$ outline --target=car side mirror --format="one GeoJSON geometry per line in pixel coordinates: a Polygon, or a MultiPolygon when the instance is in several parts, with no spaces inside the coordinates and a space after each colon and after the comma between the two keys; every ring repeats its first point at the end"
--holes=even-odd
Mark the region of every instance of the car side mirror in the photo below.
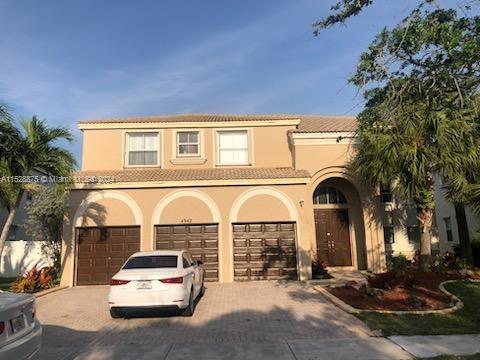
{"type": "Polygon", "coordinates": [[[198,266],[203,265],[203,262],[201,260],[197,260],[197,264],[198,266]]]}

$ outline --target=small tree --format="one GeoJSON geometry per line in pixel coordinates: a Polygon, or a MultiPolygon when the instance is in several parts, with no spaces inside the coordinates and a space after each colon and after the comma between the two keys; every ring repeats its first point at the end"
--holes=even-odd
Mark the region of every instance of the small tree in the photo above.
{"type": "Polygon", "coordinates": [[[43,241],[46,243],[42,250],[49,257],[54,259],[55,268],[59,271],[60,265],[60,258],[63,222],[64,216],[67,209],[64,197],[64,193],[60,193],[54,189],[46,186],[37,186],[33,193],[33,200],[26,206],[26,210],[28,217],[23,226],[27,234],[31,236],[34,241],[43,241]]]}
{"type": "Polygon", "coordinates": [[[21,181],[16,181],[16,177],[26,177],[35,169],[41,169],[50,175],[66,177],[70,175],[75,165],[75,159],[70,152],[57,145],[57,140],[73,141],[72,133],[67,128],[51,128],[43,121],[34,116],[30,119],[21,122],[21,129],[18,129],[10,119],[0,116],[0,179],[0,205],[8,210],[8,214],[0,235],[0,255],[1,255],[11,226],[24,194],[30,184],[26,184],[21,181]]]}

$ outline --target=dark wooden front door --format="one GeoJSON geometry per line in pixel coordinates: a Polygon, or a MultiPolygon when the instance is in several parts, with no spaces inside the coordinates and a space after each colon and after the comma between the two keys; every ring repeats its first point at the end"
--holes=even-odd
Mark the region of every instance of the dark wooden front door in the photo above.
{"type": "Polygon", "coordinates": [[[327,262],[328,266],[352,266],[350,239],[348,209],[334,209],[330,210],[316,209],[314,211],[316,233],[317,255],[319,260],[327,262]]]}
{"type": "Polygon", "coordinates": [[[134,253],[140,250],[140,227],[100,227],[77,228],[78,245],[77,272],[77,285],[98,285],[109,284],[112,276],[119,271],[124,262],[134,253]]]}
{"type": "Polygon", "coordinates": [[[156,250],[187,250],[191,253],[193,260],[200,260],[204,263],[205,277],[205,281],[218,281],[218,224],[190,224],[186,225],[181,224],[177,225],[159,225],[155,227],[156,231],[156,250]]]}

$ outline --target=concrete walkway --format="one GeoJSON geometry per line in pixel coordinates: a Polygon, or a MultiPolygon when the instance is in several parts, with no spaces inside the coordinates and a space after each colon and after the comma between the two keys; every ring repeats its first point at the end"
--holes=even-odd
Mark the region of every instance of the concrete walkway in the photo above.
{"type": "Polygon", "coordinates": [[[476,334],[472,335],[447,335],[425,336],[393,336],[388,338],[416,357],[423,358],[433,357],[441,355],[469,355],[477,353],[480,353],[480,334],[476,334]]]}
{"type": "Polygon", "coordinates": [[[155,345],[147,344],[130,344],[111,346],[71,347],[47,347],[42,350],[40,359],[110,360],[125,359],[145,360],[149,359],[168,360],[218,360],[222,359],[235,360],[255,359],[270,360],[318,360],[322,359],[337,360],[388,360],[393,359],[397,360],[412,359],[410,355],[388,339],[374,337],[362,339],[357,338],[333,340],[296,340],[273,342],[238,342],[216,343],[212,342],[160,344],[155,345]]]}

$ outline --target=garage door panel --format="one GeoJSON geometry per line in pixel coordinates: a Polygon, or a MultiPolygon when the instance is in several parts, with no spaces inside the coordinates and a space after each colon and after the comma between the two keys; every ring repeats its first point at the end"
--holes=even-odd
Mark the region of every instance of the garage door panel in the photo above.
{"type": "Polygon", "coordinates": [[[235,250],[242,250],[242,249],[247,247],[247,239],[234,239],[234,247],[236,248],[235,250]]]}
{"type": "Polygon", "coordinates": [[[201,239],[198,239],[194,240],[189,240],[188,243],[188,247],[189,249],[200,248],[200,250],[203,246],[202,241],[201,239]]]}
{"type": "Polygon", "coordinates": [[[108,284],[111,278],[120,268],[129,256],[140,250],[140,227],[124,227],[100,228],[81,228],[77,229],[78,242],[77,251],[77,285],[108,284]]]}
{"type": "Polygon", "coordinates": [[[283,231],[288,231],[295,232],[295,223],[279,223],[280,231],[285,232],[283,231]]]}
{"type": "Polygon", "coordinates": [[[279,240],[281,240],[277,238],[271,239],[267,238],[266,240],[265,238],[265,246],[270,247],[278,247],[279,245],[279,240]]]}
{"type": "Polygon", "coordinates": [[[174,234],[186,234],[187,232],[187,227],[185,226],[173,226],[172,229],[174,234]]]}
{"type": "Polygon", "coordinates": [[[204,228],[205,233],[217,234],[218,232],[218,225],[214,224],[212,225],[205,225],[204,228]]]}
{"type": "Polygon", "coordinates": [[[170,242],[166,241],[158,241],[157,239],[156,245],[156,249],[159,250],[165,250],[170,249],[170,242]]]}
{"type": "Polygon", "coordinates": [[[218,247],[218,240],[216,239],[205,239],[204,242],[204,247],[206,248],[217,249],[218,247]]]}
{"type": "Polygon", "coordinates": [[[296,263],[295,223],[281,223],[257,223],[233,224],[234,266],[234,280],[286,279],[297,279],[296,263]]]}
{"type": "Polygon", "coordinates": [[[218,268],[213,269],[205,268],[205,280],[208,281],[218,281],[218,268]]]}
{"type": "Polygon", "coordinates": [[[160,225],[156,226],[156,249],[161,250],[187,250],[191,253],[194,260],[199,260],[204,263],[205,275],[205,280],[210,281],[218,281],[218,224],[190,224],[188,225],[160,225]]]}
{"type": "Polygon", "coordinates": [[[248,232],[252,233],[257,232],[262,232],[262,224],[250,224],[247,226],[248,232]]]}

